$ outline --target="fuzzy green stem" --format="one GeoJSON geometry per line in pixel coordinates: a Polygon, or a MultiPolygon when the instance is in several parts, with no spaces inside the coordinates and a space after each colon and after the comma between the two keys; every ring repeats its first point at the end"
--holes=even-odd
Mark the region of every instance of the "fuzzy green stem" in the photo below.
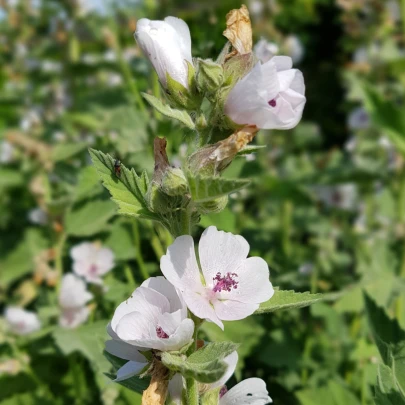
{"type": "Polygon", "coordinates": [[[145,280],[149,278],[149,274],[144,262],[142,254],[141,245],[141,241],[139,229],[138,222],[136,219],[134,222],[133,220],[133,232],[136,251],[136,260],[143,280],[145,280]]]}

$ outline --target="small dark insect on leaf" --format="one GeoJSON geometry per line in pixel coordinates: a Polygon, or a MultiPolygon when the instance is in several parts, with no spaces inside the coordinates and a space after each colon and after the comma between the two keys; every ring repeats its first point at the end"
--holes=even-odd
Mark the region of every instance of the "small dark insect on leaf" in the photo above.
{"type": "Polygon", "coordinates": [[[121,173],[121,163],[119,159],[115,159],[114,162],[114,171],[117,177],[120,177],[121,173]]]}

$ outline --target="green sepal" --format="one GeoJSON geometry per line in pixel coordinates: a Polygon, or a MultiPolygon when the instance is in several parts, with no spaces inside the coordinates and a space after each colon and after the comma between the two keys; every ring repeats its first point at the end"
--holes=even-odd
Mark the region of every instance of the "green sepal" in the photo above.
{"type": "Polygon", "coordinates": [[[223,387],[217,387],[205,393],[201,398],[201,404],[204,405],[218,405],[219,403],[219,395],[222,388],[223,387]]]}
{"type": "Polygon", "coordinates": [[[197,65],[198,71],[197,69],[196,79],[198,90],[203,93],[207,93],[209,94],[214,93],[219,90],[222,85],[224,80],[224,76],[223,67],[219,64],[216,63],[211,60],[198,59],[197,65]]]}

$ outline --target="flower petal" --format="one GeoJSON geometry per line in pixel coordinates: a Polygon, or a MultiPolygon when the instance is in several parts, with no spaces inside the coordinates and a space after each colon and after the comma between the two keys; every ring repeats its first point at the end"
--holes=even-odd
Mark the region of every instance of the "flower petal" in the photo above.
{"type": "Polygon", "coordinates": [[[117,371],[117,376],[115,380],[114,379],[115,382],[122,381],[126,379],[130,378],[135,375],[140,373],[142,370],[147,364],[148,363],[140,363],[132,361],[129,361],[117,371]]]}
{"type": "Polygon", "coordinates": [[[251,303],[244,303],[237,301],[228,300],[222,301],[218,300],[213,303],[215,312],[219,319],[227,321],[240,320],[245,318],[251,315],[259,308],[259,304],[251,303]]]}
{"type": "Polygon", "coordinates": [[[223,331],[224,329],[223,323],[220,320],[212,307],[207,299],[200,294],[196,293],[192,291],[187,290],[183,292],[183,297],[190,311],[199,318],[208,320],[214,323],[219,326],[223,331]]]}
{"type": "Polygon", "coordinates": [[[199,268],[197,262],[194,249],[194,243],[192,237],[187,235],[177,237],[173,244],[168,247],[166,255],[162,256],[160,263],[160,267],[162,272],[169,282],[182,291],[189,290],[200,291],[202,287],[199,268]]]}
{"type": "Polygon", "coordinates": [[[176,373],[171,379],[168,386],[169,398],[170,398],[169,403],[173,403],[172,402],[176,405],[181,405],[182,403],[182,393],[184,385],[182,376],[180,373],[176,373]]]}
{"type": "Polygon", "coordinates": [[[224,358],[224,361],[227,365],[227,369],[225,373],[221,378],[221,379],[211,384],[210,385],[210,389],[214,389],[215,388],[224,386],[229,379],[233,374],[236,368],[238,360],[238,354],[236,351],[224,358]]]}
{"type": "Polygon", "coordinates": [[[179,294],[174,286],[167,280],[162,276],[156,277],[151,277],[143,282],[141,286],[149,288],[154,290],[165,296],[168,300],[170,305],[170,312],[174,312],[180,309],[182,310],[183,318],[187,317],[187,308],[183,300],[179,294]]]}
{"type": "Polygon", "coordinates": [[[186,22],[176,17],[169,16],[164,19],[165,22],[173,27],[178,34],[181,48],[183,54],[185,59],[192,63],[191,46],[191,37],[189,28],[186,22]]]}
{"type": "Polygon", "coordinates": [[[131,344],[140,346],[145,347],[151,347],[144,345],[138,343],[144,340],[156,337],[156,324],[152,323],[150,318],[143,313],[134,311],[125,315],[120,319],[115,329],[115,331],[120,339],[125,341],[131,344]]]}
{"type": "Polygon", "coordinates": [[[292,69],[293,63],[291,57],[287,56],[274,56],[272,59],[272,61],[275,65],[278,72],[284,71],[287,70],[292,69]]]}
{"type": "Polygon", "coordinates": [[[272,402],[271,398],[268,395],[265,382],[261,379],[257,378],[249,378],[239,383],[229,390],[219,401],[219,405],[264,405],[272,402]]]}
{"type": "Polygon", "coordinates": [[[112,340],[108,340],[105,344],[105,350],[111,354],[122,359],[143,363],[147,362],[145,357],[137,350],[142,348],[138,348],[134,346],[122,341],[112,340]]]}
{"type": "Polygon", "coordinates": [[[218,231],[216,227],[211,226],[202,233],[199,245],[199,256],[202,269],[207,286],[213,286],[213,279],[219,271],[223,275],[229,272],[234,272],[246,258],[248,253],[246,243],[239,238],[231,233],[220,231],[218,231]]]}
{"type": "Polygon", "coordinates": [[[157,325],[162,328],[163,331],[170,336],[170,335],[174,334],[178,327],[181,323],[184,318],[182,316],[181,310],[179,310],[173,313],[168,313],[168,312],[160,315],[158,319],[158,323],[157,325]]]}
{"type": "Polygon", "coordinates": [[[117,325],[122,318],[124,316],[134,311],[140,312],[153,323],[156,324],[156,321],[160,313],[169,311],[170,305],[166,297],[154,290],[143,287],[139,287],[134,292],[130,298],[119,305],[115,311],[111,324],[112,329],[116,332],[117,325]]]}
{"type": "Polygon", "coordinates": [[[237,276],[238,285],[236,289],[233,289],[229,292],[223,290],[220,294],[220,299],[233,300],[249,304],[259,304],[268,300],[273,296],[274,290],[269,278],[270,275],[267,263],[261,257],[250,257],[243,262],[241,266],[234,271],[239,275],[237,276]]]}

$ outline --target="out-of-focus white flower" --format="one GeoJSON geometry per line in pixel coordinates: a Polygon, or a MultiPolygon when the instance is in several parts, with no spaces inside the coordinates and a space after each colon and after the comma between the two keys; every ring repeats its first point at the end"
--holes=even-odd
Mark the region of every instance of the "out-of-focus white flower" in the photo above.
{"type": "Polygon", "coordinates": [[[348,125],[349,129],[354,130],[367,129],[370,125],[370,117],[366,110],[362,107],[358,107],[353,110],[350,114],[348,118],[348,125]]]}
{"type": "Polygon", "coordinates": [[[138,288],[134,292],[129,299],[118,305],[111,322],[111,329],[120,339],[134,346],[165,351],[166,350],[178,350],[190,342],[194,331],[194,324],[192,320],[187,317],[187,308],[184,301],[178,294],[175,288],[163,277],[152,277],[147,280],[138,288]]]}
{"type": "Polygon", "coordinates": [[[291,35],[286,38],[286,39],[284,43],[284,46],[288,55],[292,58],[294,64],[297,64],[301,62],[304,56],[305,52],[305,51],[304,47],[300,39],[295,35],[291,35]]]}
{"type": "Polygon", "coordinates": [[[400,21],[401,19],[401,7],[398,1],[396,0],[390,0],[385,3],[385,7],[390,18],[395,23],[400,21]]]}
{"type": "Polygon", "coordinates": [[[112,49],[110,49],[104,53],[103,57],[105,61],[110,62],[115,62],[117,58],[116,55],[115,51],[112,49]]]}
{"type": "Polygon", "coordinates": [[[223,329],[223,324],[221,320],[240,320],[254,313],[259,307],[260,303],[267,301],[273,296],[274,290],[269,280],[269,271],[267,263],[261,258],[257,257],[246,258],[249,252],[249,243],[241,236],[219,231],[216,227],[212,226],[205,230],[201,237],[199,245],[199,257],[202,271],[201,275],[197,261],[192,237],[186,235],[178,237],[168,249],[166,255],[161,258],[160,265],[162,271],[165,276],[175,287],[179,289],[190,311],[200,318],[210,320],[223,329]]]}
{"type": "Polygon", "coordinates": [[[74,328],[85,322],[87,319],[89,314],[89,310],[86,306],[87,302],[92,299],[93,295],[87,291],[85,282],[74,274],[70,273],[63,276],[61,283],[59,298],[59,304],[61,308],[61,313],[59,321],[60,325],[65,328],[74,328]]]}
{"type": "Polygon", "coordinates": [[[306,262],[299,267],[298,272],[303,275],[307,275],[311,274],[314,268],[314,264],[311,262],[306,262]]]}
{"type": "Polygon", "coordinates": [[[366,47],[359,47],[354,53],[352,59],[355,64],[365,64],[369,62],[369,56],[368,51],[366,47]]]}
{"type": "Polygon", "coordinates": [[[45,60],[41,62],[41,68],[43,72],[50,73],[57,73],[61,72],[62,68],[62,64],[60,62],[56,61],[49,60],[45,60]]]}
{"type": "Polygon", "coordinates": [[[73,260],[73,271],[78,275],[83,277],[87,282],[97,284],[102,284],[101,276],[107,273],[115,266],[114,259],[114,255],[111,249],[103,247],[97,243],[84,242],[73,247],[70,253],[73,260]]]}
{"type": "Polygon", "coordinates": [[[296,126],[301,119],[306,100],[304,79],[302,73],[296,69],[292,69],[292,61],[290,57],[282,56],[275,56],[264,64],[258,63],[243,79],[238,82],[230,92],[225,104],[225,113],[237,124],[255,125],[259,128],[268,129],[290,129],[296,126]]]}
{"type": "Polygon", "coordinates": [[[31,209],[28,213],[28,218],[31,223],[44,226],[48,223],[48,215],[42,208],[38,207],[37,208],[31,209]]]}
{"type": "Polygon", "coordinates": [[[14,149],[13,145],[7,141],[1,141],[0,144],[0,163],[5,164],[12,162],[13,159],[14,149]]]}
{"type": "Polygon", "coordinates": [[[278,54],[279,50],[279,48],[277,44],[273,42],[269,42],[262,38],[255,45],[253,49],[254,53],[259,60],[263,63],[264,63],[268,62],[271,58],[278,54]]]}
{"type": "Polygon", "coordinates": [[[135,38],[145,55],[150,61],[155,69],[163,86],[166,87],[166,72],[175,80],[187,88],[188,86],[188,67],[186,61],[192,64],[191,45],[191,41],[190,32],[187,24],[181,19],[174,17],[167,17],[162,21],[152,21],[145,18],[138,20],[135,34],[135,38]]]}
{"type": "Polygon", "coordinates": [[[56,142],[62,142],[66,141],[66,134],[64,132],[60,131],[55,131],[52,135],[52,139],[56,142]]]}
{"type": "Polygon", "coordinates": [[[357,145],[357,138],[353,136],[348,139],[349,140],[345,143],[344,147],[346,151],[352,153],[356,149],[357,145]]]}
{"type": "Polygon", "coordinates": [[[108,86],[112,87],[116,87],[122,85],[123,81],[122,77],[120,74],[116,73],[109,73],[107,77],[107,82],[108,86]]]}
{"type": "Polygon", "coordinates": [[[25,114],[20,122],[20,128],[25,132],[27,132],[32,129],[32,127],[39,125],[41,122],[41,118],[38,110],[36,109],[31,109],[25,114]]]}
{"type": "Polygon", "coordinates": [[[318,196],[319,200],[329,207],[336,208],[349,211],[357,209],[358,203],[358,194],[357,185],[350,183],[346,183],[348,184],[343,184],[331,186],[319,186],[315,187],[315,192],[318,196]]]}
{"type": "Polygon", "coordinates": [[[18,307],[7,307],[5,311],[5,317],[9,325],[11,330],[15,333],[19,335],[26,335],[36,331],[40,329],[41,324],[36,313],[29,311],[23,309],[18,307]]]}
{"type": "Polygon", "coordinates": [[[249,11],[251,15],[255,16],[259,16],[263,11],[264,6],[262,1],[260,0],[250,0],[249,3],[249,11]]]}

